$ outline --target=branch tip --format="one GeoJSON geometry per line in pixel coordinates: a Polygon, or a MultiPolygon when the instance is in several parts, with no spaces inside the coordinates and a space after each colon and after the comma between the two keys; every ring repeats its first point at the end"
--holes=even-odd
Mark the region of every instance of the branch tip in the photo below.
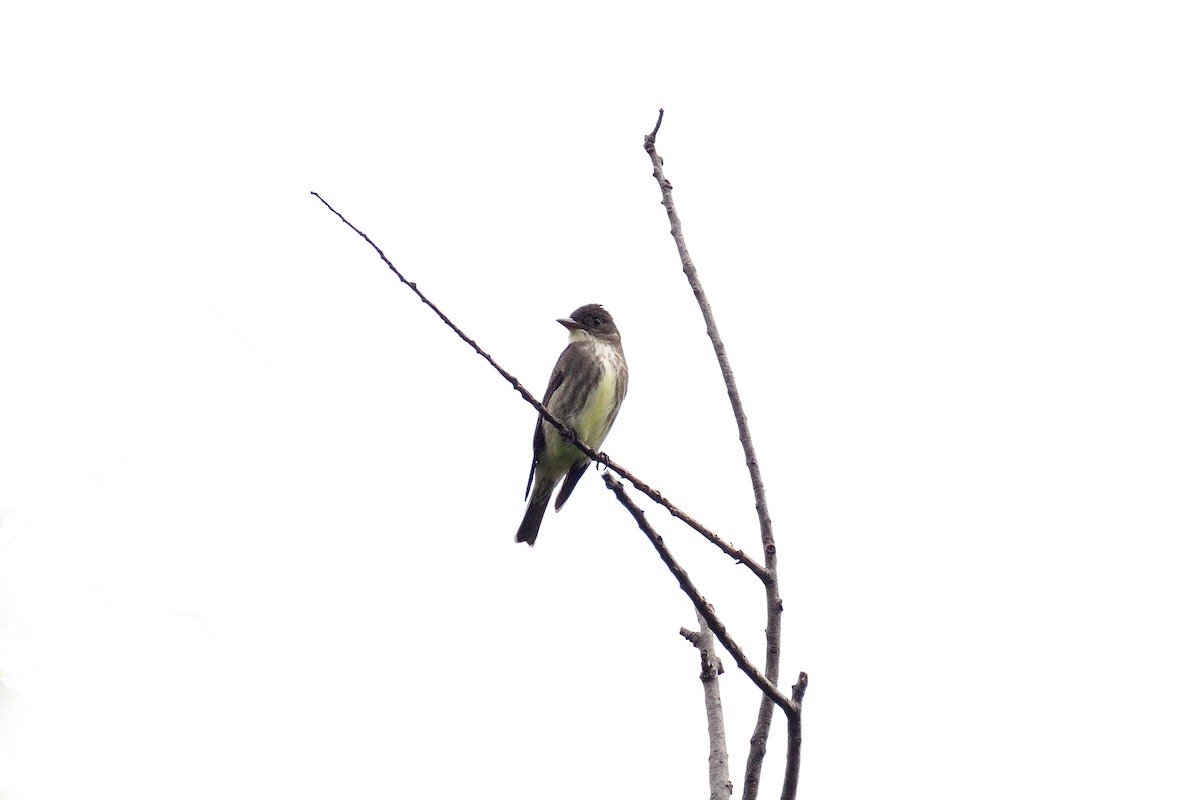
{"type": "Polygon", "coordinates": [[[656,136],[660,129],[663,119],[664,113],[664,109],[660,107],[655,125],[651,133],[645,137],[647,146],[652,146],[656,140],[656,136]]]}

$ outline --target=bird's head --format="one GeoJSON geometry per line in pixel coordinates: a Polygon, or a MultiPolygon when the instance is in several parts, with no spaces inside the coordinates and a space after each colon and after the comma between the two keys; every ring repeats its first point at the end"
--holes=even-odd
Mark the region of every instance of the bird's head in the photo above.
{"type": "Polygon", "coordinates": [[[620,336],[610,313],[598,304],[588,304],[577,309],[567,318],[563,318],[556,320],[572,333],[572,340],[578,335],[588,335],[603,339],[614,339],[619,340],[620,336]]]}

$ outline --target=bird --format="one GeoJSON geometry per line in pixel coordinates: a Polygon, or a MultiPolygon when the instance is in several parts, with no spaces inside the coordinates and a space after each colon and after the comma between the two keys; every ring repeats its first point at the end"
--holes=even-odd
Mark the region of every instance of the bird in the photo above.
{"type": "MultiPolygon", "coordinates": [[[[569,317],[556,320],[569,330],[569,343],[557,360],[542,401],[551,414],[574,430],[580,440],[597,451],[609,433],[626,395],[628,375],[620,334],[610,313],[598,304],[588,304],[576,309],[569,317]]],[[[556,512],[563,506],[590,463],[590,458],[565,439],[553,425],[539,415],[533,436],[533,458],[525,494],[529,504],[514,540],[533,547],[554,488],[563,481],[554,505],[556,512]]]]}

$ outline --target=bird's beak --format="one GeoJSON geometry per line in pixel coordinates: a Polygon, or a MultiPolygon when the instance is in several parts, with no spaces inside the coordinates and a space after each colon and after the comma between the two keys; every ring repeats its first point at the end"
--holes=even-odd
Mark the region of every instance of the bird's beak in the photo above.
{"type": "Polygon", "coordinates": [[[561,318],[556,321],[570,330],[582,330],[584,325],[569,318],[561,318]]]}

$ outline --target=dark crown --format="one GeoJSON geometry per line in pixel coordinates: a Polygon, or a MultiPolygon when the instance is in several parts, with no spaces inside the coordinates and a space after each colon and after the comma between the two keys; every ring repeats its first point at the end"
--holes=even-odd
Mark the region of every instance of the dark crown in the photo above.
{"type": "Polygon", "coordinates": [[[612,315],[599,304],[589,304],[576,309],[571,315],[571,319],[581,324],[585,330],[595,334],[618,334],[612,315]]]}

